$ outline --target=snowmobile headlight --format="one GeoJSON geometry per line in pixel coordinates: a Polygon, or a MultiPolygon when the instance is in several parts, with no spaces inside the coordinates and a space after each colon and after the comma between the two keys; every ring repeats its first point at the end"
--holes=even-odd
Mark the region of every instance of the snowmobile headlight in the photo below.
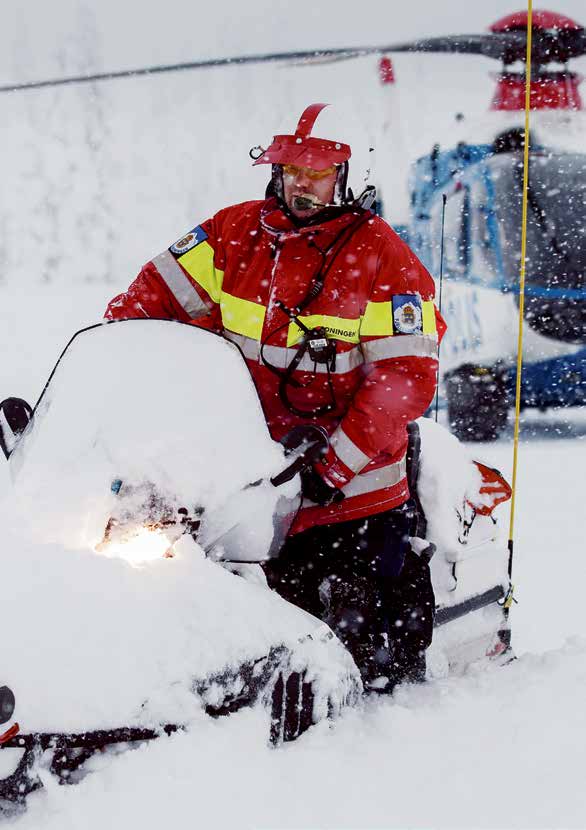
{"type": "Polygon", "coordinates": [[[170,542],[168,537],[162,530],[143,527],[131,535],[125,534],[124,539],[115,539],[110,542],[103,542],[98,545],[99,552],[111,557],[122,558],[134,565],[140,565],[147,562],[163,558],[168,554],[170,547],[170,542]]]}

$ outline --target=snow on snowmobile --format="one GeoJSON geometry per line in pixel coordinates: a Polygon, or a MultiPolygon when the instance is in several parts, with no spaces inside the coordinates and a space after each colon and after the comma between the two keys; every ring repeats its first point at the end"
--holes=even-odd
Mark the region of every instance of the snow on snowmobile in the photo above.
{"type": "MultiPolygon", "coordinates": [[[[267,710],[267,731],[273,745],[295,739],[316,722],[332,719],[361,699],[363,682],[351,656],[327,625],[268,590],[260,563],[277,554],[301,503],[299,472],[325,450],[325,436],[316,426],[297,427],[281,445],[271,440],[254,387],[239,348],[215,334],[173,321],[130,320],[99,324],[77,333],[63,352],[34,409],[20,399],[10,397],[0,404],[0,445],[9,462],[11,485],[0,505],[5,585],[0,621],[5,631],[19,619],[18,642],[3,648],[0,681],[0,803],[22,803],[50,770],[62,782],[75,781],[84,762],[98,749],[141,742],[197,725],[198,717],[227,715],[255,705],[267,710]]],[[[418,555],[430,557],[437,602],[434,642],[429,651],[428,674],[432,677],[463,670],[476,661],[510,659],[508,556],[493,509],[511,495],[500,473],[472,460],[463,446],[441,426],[422,418],[409,426],[408,475],[418,510],[418,529],[411,545],[418,555]]]]}

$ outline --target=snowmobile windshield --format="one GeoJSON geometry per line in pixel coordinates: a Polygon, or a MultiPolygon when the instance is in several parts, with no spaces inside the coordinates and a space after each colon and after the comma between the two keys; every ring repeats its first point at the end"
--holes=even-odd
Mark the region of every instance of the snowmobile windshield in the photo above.
{"type": "Polygon", "coordinates": [[[19,505],[36,519],[30,533],[41,539],[49,537],[72,549],[90,549],[136,562],[162,558],[168,545],[152,536],[161,531],[170,536],[169,543],[187,531],[212,558],[260,562],[277,552],[300,504],[300,477],[276,488],[269,479],[288,465],[282,447],[271,439],[250,374],[238,349],[217,335],[176,321],[137,319],[97,325],[76,334],[61,357],[9,462],[19,505]]]}
{"type": "MultiPolygon", "coordinates": [[[[566,342],[586,343],[586,241],[584,235],[586,224],[586,155],[540,151],[531,154],[529,173],[525,318],[532,328],[545,336],[566,342]]],[[[521,218],[523,175],[523,158],[520,152],[496,154],[487,162],[494,188],[494,204],[498,222],[503,271],[508,284],[512,287],[518,284],[521,243],[521,218]]]]}

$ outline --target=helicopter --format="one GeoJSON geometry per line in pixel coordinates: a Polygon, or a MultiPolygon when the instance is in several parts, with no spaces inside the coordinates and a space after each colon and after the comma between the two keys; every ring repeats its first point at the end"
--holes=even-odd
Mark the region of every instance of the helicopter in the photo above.
{"type": "MultiPolygon", "coordinates": [[[[504,429],[515,387],[519,291],[518,287],[524,138],[523,116],[528,15],[526,11],[512,14],[494,23],[487,34],[451,35],[386,45],[239,56],[1,86],[0,93],[169,72],[266,63],[320,64],[372,55],[381,55],[380,75],[394,81],[389,54],[405,52],[473,54],[499,60],[502,65],[490,110],[490,142],[461,141],[448,150],[436,145],[413,165],[410,183],[410,217],[406,227],[386,218],[403,235],[440,284],[449,331],[441,346],[440,366],[451,429],[463,440],[493,440],[504,429]]],[[[521,407],[577,406],[586,403],[586,250],[582,241],[586,217],[586,155],[567,143],[577,118],[584,115],[579,88],[581,77],[567,68],[568,61],[586,54],[586,30],[572,19],[550,11],[534,11],[532,19],[532,77],[530,93],[533,125],[530,151],[527,280],[523,326],[525,343],[521,393],[521,407]]]]}
{"type": "MultiPolygon", "coordinates": [[[[518,327],[524,132],[525,72],[512,70],[526,59],[527,11],[514,13],[493,23],[488,34],[436,37],[397,46],[392,51],[447,52],[481,54],[503,62],[489,111],[494,139],[487,143],[461,141],[447,150],[437,145],[414,163],[409,183],[410,214],[407,226],[391,223],[435,276],[442,275],[443,310],[449,328],[441,352],[442,376],[450,427],[461,440],[493,441],[504,429],[515,392],[518,327]]],[[[583,147],[583,107],[579,89],[581,77],[567,68],[569,59],[586,54],[586,39],[583,27],[568,17],[544,10],[533,13],[532,77],[529,96],[533,123],[529,151],[528,213],[523,362],[520,408],[572,407],[586,404],[586,155],[577,148],[583,147]]],[[[381,81],[389,82],[389,58],[381,59],[381,81]]]]}

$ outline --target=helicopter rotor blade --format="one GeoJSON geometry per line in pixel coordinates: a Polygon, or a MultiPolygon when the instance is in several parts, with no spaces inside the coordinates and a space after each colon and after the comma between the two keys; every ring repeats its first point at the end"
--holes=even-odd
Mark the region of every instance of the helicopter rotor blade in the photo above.
{"type": "Polygon", "coordinates": [[[450,35],[427,38],[401,44],[392,44],[383,51],[394,52],[459,53],[464,54],[475,54],[503,61],[511,53],[518,50],[520,46],[526,44],[526,36],[524,32],[505,32],[492,34],[450,35]]]}
{"type": "MultiPolygon", "coordinates": [[[[527,30],[511,30],[513,31],[468,35],[452,35],[428,38],[401,44],[389,45],[385,51],[392,52],[413,52],[477,54],[502,61],[505,65],[526,60],[527,30]]],[[[553,62],[565,63],[569,60],[586,54],[586,29],[564,29],[547,31],[534,29],[532,39],[532,62],[538,66],[553,62]]]]}
{"type": "Polygon", "coordinates": [[[380,54],[384,49],[376,47],[358,47],[317,50],[308,50],[227,57],[147,67],[46,80],[4,85],[0,85],[0,93],[4,93],[101,81],[125,78],[146,76],[171,72],[200,69],[207,69],[264,63],[286,63],[294,65],[306,65],[346,60],[373,54],[380,54]]]}
{"type": "Polygon", "coordinates": [[[5,93],[103,81],[116,79],[146,76],[187,70],[206,69],[265,63],[283,63],[302,66],[337,62],[375,54],[382,54],[388,52],[417,52],[421,51],[438,52],[467,52],[473,54],[486,54],[490,57],[500,57],[502,50],[490,45],[483,45],[487,38],[491,41],[495,39],[508,38],[509,32],[501,35],[490,35],[452,36],[415,41],[410,43],[392,45],[307,50],[217,58],[99,73],[20,83],[0,85],[0,93],[5,93]]]}
{"type": "MultiPolygon", "coordinates": [[[[13,84],[0,85],[0,93],[4,93],[69,85],[198,69],[206,69],[264,63],[282,63],[301,66],[337,62],[375,54],[411,52],[476,54],[502,61],[506,65],[525,59],[526,45],[526,31],[521,30],[485,34],[453,35],[426,38],[404,43],[374,46],[307,50],[217,58],[77,76],[13,84]]],[[[586,30],[582,28],[547,31],[536,29],[533,34],[532,60],[535,65],[542,65],[554,61],[564,63],[573,58],[586,55],[586,30]]]]}

